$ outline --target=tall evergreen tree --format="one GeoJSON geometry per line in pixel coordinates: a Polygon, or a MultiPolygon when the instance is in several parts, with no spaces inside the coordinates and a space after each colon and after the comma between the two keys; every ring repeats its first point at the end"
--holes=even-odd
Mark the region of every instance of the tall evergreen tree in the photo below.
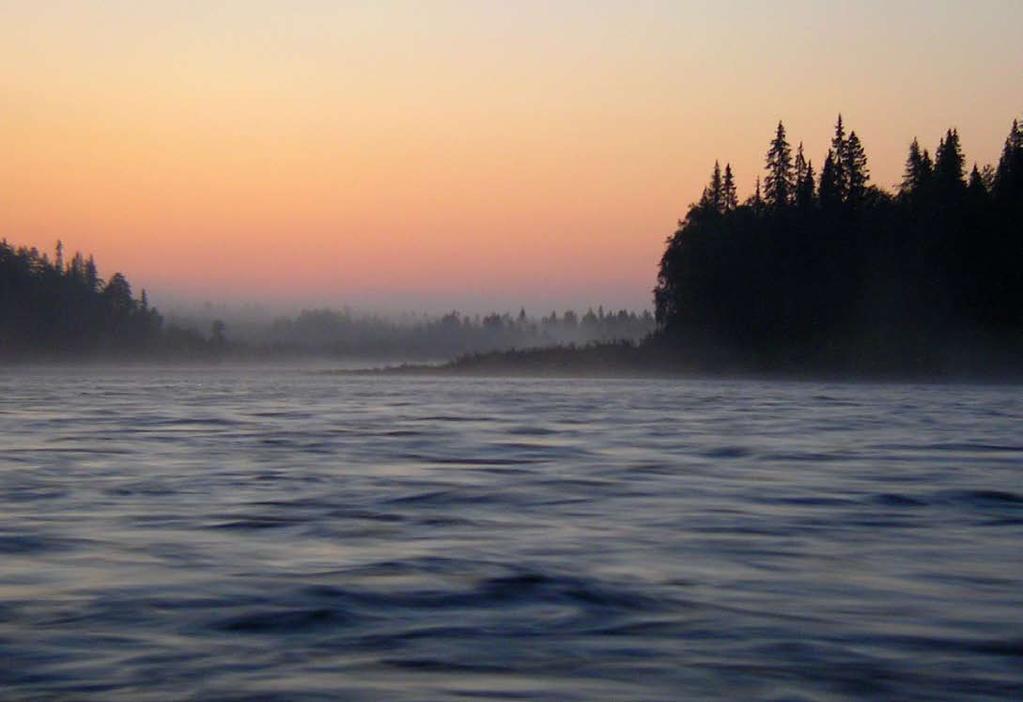
{"type": "Polygon", "coordinates": [[[975,206],[981,206],[985,204],[989,193],[982,174],[977,164],[975,162],[968,178],[967,191],[970,199],[975,206]]]}
{"type": "Polygon", "coordinates": [[[1009,134],[1006,139],[1000,159],[995,173],[994,186],[994,191],[997,197],[1004,201],[1023,192],[1023,125],[1014,119],[1009,134]]]}
{"type": "Polygon", "coordinates": [[[803,142],[801,141],[798,145],[794,162],[794,184],[797,189],[803,181],[806,175],[807,163],[804,154],[803,142]]]}
{"type": "Polygon", "coordinates": [[[699,203],[699,207],[705,211],[712,211],[720,213],[725,212],[725,203],[724,184],[721,169],[718,161],[716,160],[709,185],[704,189],[703,194],[699,203]]]}
{"type": "Polygon", "coordinates": [[[767,205],[774,209],[782,209],[791,203],[794,191],[794,179],[791,149],[786,139],[786,134],[783,123],[779,121],[774,138],[766,157],[766,165],[767,175],[764,180],[764,197],[767,205]]]}
{"type": "Polygon", "coordinates": [[[932,165],[928,154],[925,150],[921,150],[918,140],[914,138],[909,148],[903,177],[899,192],[903,196],[908,196],[915,193],[919,193],[928,183],[932,174],[932,165]]]}
{"type": "Polygon", "coordinates": [[[935,156],[934,175],[936,185],[945,193],[962,190],[965,185],[965,159],[963,155],[957,130],[951,129],[946,132],[945,137],[941,140],[935,156]]]}
{"type": "Polygon", "coordinates": [[[847,158],[846,153],[848,143],[841,114],[838,114],[831,146],[833,156],[831,180],[833,184],[835,197],[838,202],[843,202],[847,199],[849,183],[848,173],[846,169],[847,158]]]}
{"type": "Polygon", "coordinates": [[[815,187],[815,176],[812,161],[807,161],[802,179],[797,183],[796,196],[796,205],[802,209],[807,209],[813,206],[816,198],[815,187]]]}
{"type": "Polygon", "coordinates": [[[842,189],[838,181],[838,173],[840,166],[833,150],[829,149],[826,156],[821,172],[818,193],[822,208],[830,210],[841,204],[842,200],[842,189]]]}
{"type": "Polygon", "coordinates": [[[95,291],[99,289],[101,282],[99,278],[96,264],[92,255],[90,255],[86,261],[85,270],[85,282],[89,291],[95,291]]]}
{"type": "Polygon", "coordinates": [[[863,200],[866,194],[867,184],[869,180],[869,172],[865,152],[855,131],[852,131],[848,138],[844,155],[844,168],[847,179],[846,201],[852,205],[859,205],[863,200]]]}
{"type": "Polygon", "coordinates": [[[715,162],[711,180],[711,200],[715,211],[720,212],[724,211],[724,201],[722,172],[718,161],[715,162]]]}
{"type": "Polygon", "coordinates": [[[738,205],[738,199],[737,190],[733,173],[731,168],[730,163],[726,163],[723,180],[723,205],[725,211],[733,211],[738,205]]]}

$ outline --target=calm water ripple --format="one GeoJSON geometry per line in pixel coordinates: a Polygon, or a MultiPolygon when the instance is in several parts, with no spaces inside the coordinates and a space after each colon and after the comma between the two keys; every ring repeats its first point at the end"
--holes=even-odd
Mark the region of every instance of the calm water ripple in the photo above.
{"type": "Polygon", "coordinates": [[[0,698],[100,700],[671,700],[1022,699],[1023,693],[1023,405],[1019,387],[696,381],[504,380],[345,377],[291,369],[191,369],[7,369],[0,378],[0,698]]]}

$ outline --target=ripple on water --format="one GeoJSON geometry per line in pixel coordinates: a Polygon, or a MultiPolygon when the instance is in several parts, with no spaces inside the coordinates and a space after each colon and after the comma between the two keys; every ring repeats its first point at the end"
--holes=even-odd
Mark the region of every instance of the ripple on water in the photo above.
{"type": "Polygon", "coordinates": [[[0,412],[0,697],[13,699],[438,700],[498,699],[576,701],[712,699],[823,700],[880,699],[1016,699],[1023,688],[1023,571],[1018,564],[1023,534],[1022,447],[1023,399],[1011,388],[707,381],[529,381],[381,378],[222,368],[113,373],[74,371],[57,377],[7,377],[0,412]]]}

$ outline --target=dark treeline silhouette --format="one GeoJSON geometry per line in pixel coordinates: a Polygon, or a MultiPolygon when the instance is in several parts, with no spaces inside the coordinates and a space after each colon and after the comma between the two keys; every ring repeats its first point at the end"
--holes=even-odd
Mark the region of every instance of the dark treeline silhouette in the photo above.
{"type": "MultiPolygon", "coordinates": [[[[465,315],[455,311],[439,316],[418,315],[389,318],[373,315],[361,315],[348,310],[316,309],[306,310],[293,317],[282,317],[269,322],[229,320],[232,341],[248,347],[251,353],[263,356],[313,356],[437,360],[464,354],[496,350],[542,346],[578,344],[600,341],[638,340],[653,332],[655,325],[652,313],[621,310],[610,313],[599,307],[580,314],[571,310],[538,317],[528,315],[524,309],[515,314],[465,315]]],[[[197,329],[208,328],[210,319],[202,315],[181,323],[197,329]]]]}
{"type": "Polygon", "coordinates": [[[572,310],[535,319],[521,309],[517,315],[492,313],[484,316],[467,316],[454,312],[434,318],[425,316],[396,320],[325,309],[307,310],[292,318],[287,317],[261,323],[232,322],[229,341],[226,324],[218,317],[183,318],[167,324],[161,314],[149,304],[145,290],[136,298],[126,277],[119,272],[103,281],[93,260],[77,253],[67,261],[60,241],[52,258],[34,248],[15,247],[4,240],[0,241],[0,359],[156,358],[165,359],[211,358],[264,359],[312,356],[337,357],[375,357],[399,359],[445,359],[464,354],[495,350],[604,341],[638,340],[654,330],[654,316],[622,310],[606,313],[602,307],[579,315],[572,310]]]}
{"type": "Polygon", "coordinates": [[[662,259],[655,294],[658,344],[693,358],[712,357],[747,368],[789,368],[819,365],[845,369],[937,369],[988,362],[1019,363],[1023,318],[1023,127],[1014,120],[997,167],[975,165],[968,171],[957,131],[950,128],[940,140],[933,155],[913,139],[901,187],[893,195],[872,185],[864,148],[854,130],[848,134],[840,116],[819,175],[799,144],[794,153],[780,122],[766,157],[766,175],[749,198],[739,204],[731,167],[715,164],[710,183],[671,236],[662,259]]]}
{"type": "Polygon", "coordinates": [[[0,357],[5,358],[138,357],[157,354],[184,355],[209,354],[212,343],[194,332],[163,324],[161,314],[149,305],[145,291],[136,299],[124,274],[116,273],[107,280],[100,279],[94,259],[77,253],[66,261],[63,246],[58,240],[53,259],[34,248],[14,247],[5,240],[0,241],[0,357]]]}

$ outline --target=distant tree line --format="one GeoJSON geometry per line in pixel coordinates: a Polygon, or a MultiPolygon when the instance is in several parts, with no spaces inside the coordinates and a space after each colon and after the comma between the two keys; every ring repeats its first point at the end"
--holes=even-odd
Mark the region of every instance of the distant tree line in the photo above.
{"type": "Polygon", "coordinates": [[[211,341],[193,332],[171,326],[165,327],[158,311],[149,305],[145,290],[136,298],[126,277],[117,272],[107,280],[100,278],[93,256],[86,258],[77,252],[66,261],[63,242],[57,241],[53,258],[33,247],[14,247],[4,239],[0,241],[0,358],[78,357],[94,355],[111,356],[135,356],[159,353],[205,353],[211,349],[211,341]]]}
{"type": "Polygon", "coordinates": [[[257,358],[303,356],[374,356],[409,359],[437,359],[481,351],[597,341],[637,340],[651,333],[655,325],[651,312],[589,310],[581,316],[572,311],[537,318],[527,316],[523,308],[517,315],[492,313],[484,316],[467,316],[454,312],[438,317],[418,317],[402,321],[327,309],[307,310],[292,318],[283,318],[258,324],[233,323],[230,341],[225,323],[218,317],[180,319],[169,322],[150,304],[144,290],[136,297],[127,278],[119,272],[103,280],[92,257],[76,253],[66,261],[63,244],[58,241],[53,256],[28,247],[15,247],[4,240],[0,241],[0,359],[23,358],[208,358],[229,355],[238,358],[257,358]]]}
{"type": "Polygon", "coordinates": [[[575,311],[553,312],[540,318],[529,316],[523,308],[516,314],[463,315],[456,311],[434,317],[427,316],[401,320],[357,315],[345,310],[316,309],[303,311],[295,317],[279,318],[267,327],[244,330],[237,327],[237,337],[255,347],[283,355],[294,352],[343,356],[370,356],[430,359],[450,358],[458,355],[492,350],[586,343],[596,341],[638,340],[652,333],[655,327],[653,315],[647,310],[640,314],[625,309],[610,313],[599,307],[579,315],[575,311]]]}
{"type": "Polygon", "coordinates": [[[847,132],[840,115],[819,175],[799,144],[794,151],[780,122],[766,156],[766,172],[751,196],[740,204],[731,167],[715,164],[709,184],[669,238],[661,262],[654,295],[659,343],[693,352],[725,353],[744,365],[771,367],[818,362],[900,367],[944,362],[957,349],[965,354],[988,348],[1010,360],[1023,345],[1023,127],[1014,120],[997,166],[967,167],[957,131],[951,128],[942,136],[933,155],[914,139],[909,148],[902,184],[894,194],[872,185],[865,150],[855,131],[847,132]]]}

